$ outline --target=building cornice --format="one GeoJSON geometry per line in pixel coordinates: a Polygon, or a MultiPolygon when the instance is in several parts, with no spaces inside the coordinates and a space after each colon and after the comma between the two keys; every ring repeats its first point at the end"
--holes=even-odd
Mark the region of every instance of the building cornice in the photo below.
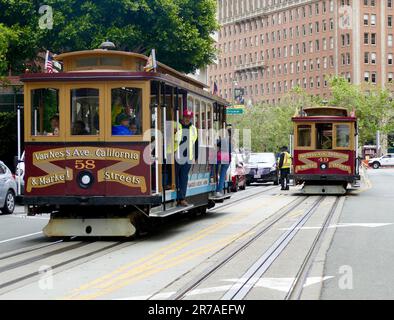
{"type": "Polygon", "coordinates": [[[219,25],[225,26],[231,24],[239,23],[256,19],[262,18],[268,15],[276,12],[285,10],[302,5],[311,3],[318,2],[317,0],[288,0],[287,2],[281,3],[276,4],[268,6],[255,10],[252,12],[246,12],[242,14],[230,17],[219,19],[219,25]]]}

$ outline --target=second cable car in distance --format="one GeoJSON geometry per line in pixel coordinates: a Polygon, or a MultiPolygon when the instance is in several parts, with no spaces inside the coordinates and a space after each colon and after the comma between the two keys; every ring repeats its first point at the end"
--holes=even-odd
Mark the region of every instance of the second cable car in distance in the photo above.
{"type": "Polygon", "coordinates": [[[293,165],[292,172],[292,177],[298,185],[303,184],[303,192],[307,194],[342,194],[346,193],[348,184],[355,185],[360,178],[359,172],[358,147],[358,138],[357,119],[354,114],[343,108],[330,106],[308,107],[297,113],[292,119],[294,130],[293,165]]]}

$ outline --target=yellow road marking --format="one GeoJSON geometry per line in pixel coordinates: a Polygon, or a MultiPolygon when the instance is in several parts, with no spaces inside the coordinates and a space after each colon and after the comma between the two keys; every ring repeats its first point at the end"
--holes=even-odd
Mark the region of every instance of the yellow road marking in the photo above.
{"type": "Polygon", "coordinates": [[[225,244],[231,243],[235,240],[242,238],[240,237],[241,233],[239,233],[223,239],[221,239],[211,244],[197,248],[193,250],[187,252],[168,260],[161,264],[153,265],[150,268],[143,270],[146,271],[139,274],[134,271],[136,270],[131,270],[128,272],[119,276],[113,283],[104,287],[97,288],[97,292],[92,293],[78,296],[79,297],[73,297],[73,299],[77,299],[86,300],[95,299],[102,296],[113,292],[138,281],[146,278],[150,276],[169,269],[180,264],[214,250],[221,247],[225,244]]]}
{"type": "MultiPolygon", "coordinates": [[[[215,248],[227,238],[218,241],[217,243],[210,246],[195,249],[169,259],[166,258],[172,254],[178,252],[194,242],[200,240],[232,223],[237,222],[256,210],[266,205],[263,203],[258,206],[250,208],[248,210],[234,218],[227,218],[192,235],[172,243],[145,257],[138,259],[138,260],[120,267],[109,273],[85,284],[76,289],[72,290],[71,294],[64,299],[93,298],[106,294],[109,288],[113,288],[109,292],[114,291],[134,281],[145,278],[150,275],[169,268],[185,261],[189,260],[197,254],[195,252],[202,252],[202,254],[215,248]],[[94,290],[102,290],[92,295],[80,295],[84,291],[89,291],[89,289],[94,290]],[[117,285],[118,281],[123,283],[121,285],[117,285]],[[123,281],[128,278],[130,281],[123,281]],[[135,268],[127,270],[134,266],[135,268]],[[130,278],[135,279],[137,280],[130,280],[130,278]],[[167,265],[168,267],[162,267],[167,265]]],[[[243,236],[236,235],[229,238],[232,241],[245,236],[249,233],[247,231],[243,236]]]]}

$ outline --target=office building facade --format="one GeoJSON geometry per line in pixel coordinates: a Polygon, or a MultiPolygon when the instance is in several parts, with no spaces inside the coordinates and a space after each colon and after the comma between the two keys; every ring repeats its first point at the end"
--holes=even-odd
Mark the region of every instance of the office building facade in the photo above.
{"type": "Polygon", "coordinates": [[[217,84],[219,95],[232,102],[234,89],[244,88],[245,102],[254,104],[260,102],[277,103],[294,87],[299,86],[312,95],[328,98],[330,94],[327,80],[330,76],[341,75],[352,83],[373,85],[391,88],[394,74],[393,18],[394,14],[393,0],[232,0],[219,0],[217,16],[221,27],[217,35],[217,49],[219,53],[216,63],[208,67],[208,79],[211,90],[217,84]]]}

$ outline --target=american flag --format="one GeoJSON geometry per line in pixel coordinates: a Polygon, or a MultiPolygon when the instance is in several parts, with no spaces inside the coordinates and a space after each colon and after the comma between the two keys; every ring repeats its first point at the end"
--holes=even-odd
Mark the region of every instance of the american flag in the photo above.
{"type": "Polygon", "coordinates": [[[51,56],[50,55],[48,49],[46,53],[45,65],[45,69],[47,73],[52,73],[54,72],[53,67],[53,61],[51,56]]]}
{"type": "Polygon", "coordinates": [[[149,58],[148,58],[146,66],[144,67],[144,71],[148,72],[152,71],[156,72],[157,66],[156,56],[155,49],[152,49],[149,58]]]}

